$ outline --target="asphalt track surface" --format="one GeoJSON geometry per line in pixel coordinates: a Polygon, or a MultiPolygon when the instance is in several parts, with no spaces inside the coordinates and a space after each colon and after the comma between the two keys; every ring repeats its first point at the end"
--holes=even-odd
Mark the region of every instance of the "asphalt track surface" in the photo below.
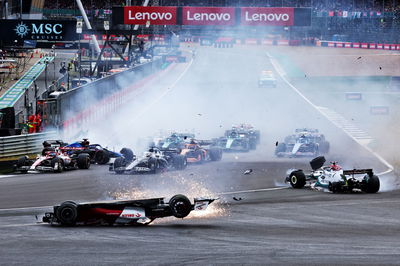
{"type": "MultiPolygon", "coordinates": [[[[146,102],[147,109],[142,114],[133,107],[121,108],[120,116],[128,116],[141,127],[132,129],[130,134],[144,134],[162,128],[196,128],[205,138],[223,134],[224,127],[241,122],[252,123],[262,130],[262,141],[257,150],[249,153],[225,153],[223,160],[202,165],[190,165],[185,171],[173,171],[156,175],[116,175],[108,172],[106,166],[93,165],[89,170],[72,171],[59,174],[31,174],[0,178],[0,265],[22,264],[80,265],[141,264],[288,264],[322,265],[329,264],[367,264],[382,265],[397,264],[400,260],[400,230],[399,191],[393,190],[390,176],[381,176],[382,190],[376,194],[330,194],[307,189],[297,190],[288,187],[283,182],[287,168],[309,169],[307,158],[274,158],[273,153],[275,142],[280,141],[297,127],[315,127],[320,129],[331,143],[331,151],[327,160],[339,160],[344,167],[373,167],[377,173],[386,170],[385,166],[309,106],[280,79],[277,89],[259,89],[256,85],[258,74],[262,69],[272,69],[264,50],[241,48],[227,49],[201,48],[187,72],[176,82],[179,73],[170,75],[165,82],[171,84],[164,94],[162,86],[151,88],[160,95],[157,99],[138,96],[138,101],[146,102]],[[36,223],[35,215],[39,217],[53,205],[66,200],[81,201],[136,197],[169,197],[177,193],[185,194],[190,197],[212,195],[221,197],[204,213],[194,213],[182,220],[173,218],[161,219],[146,227],[95,226],[59,227],[36,223]],[[242,173],[247,169],[254,170],[249,176],[242,173]],[[258,192],[236,192],[270,188],[258,192]]],[[[119,132],[126,132],[132,125],[126,122],[119,132]]],[[[181,65],[176,71],[185,69],[181,65]]],[[[113,120],[108,126],[119,121],[113,120]]]]}

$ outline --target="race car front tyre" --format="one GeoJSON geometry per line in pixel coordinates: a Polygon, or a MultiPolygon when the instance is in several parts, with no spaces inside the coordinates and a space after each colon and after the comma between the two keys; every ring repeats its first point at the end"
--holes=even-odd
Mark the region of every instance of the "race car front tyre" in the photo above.
{"type": "Polygon", "coordinates": [[[117,157],[114,162],[113,167],[114,165],[114,169],[117,175],[118,174],[122,174],[126,171],[124,170],[117,170],[117,168],[124,167],[126,166],[126,161],[124,157],[117,157]]]}
{"type": "Polygon", "coordinates": [[[295,188],[303,188],[306,182],[306,177],[303,171],[299,170],[298,170],[290,173],[289,177],[289,181],[292,187],[295,188]]]}
{"type": "Polygon", "coordinates": [[[127,148],[122,148],[120,152],[124,157],[127,161],[133,161],[134,155],[133,151],[131,149],[127,148]]]}
{"type": "Polygon", "coordinates": [[[77,208],[77,204],[71,201],[66,201],[61,204],[57,209],[56,213],[56,217],[60,223],[62,225],[67,226],[71,226],[75,225],[78,214],[77,208]]]}
{"type": "Polygon", "coordinates": [[[108,154],[103,150],[99,150],[95,152],[94,159],[97,164],[104,164],[108,163],[110,158],[108,154]]]}
{"type": "Polygon", "coordinates": [[[77,160],[77,164],[79,169],[89,169],[90,167],[90,155],[86,153],[81,153],[80,155],[79,153],[77,160]]]}
{"type": "Polygon", "coordinates": [[[380,181],[378,177],[379,176],[374,175],[370,176],[366,175],[363,180],[362,183],[363,181],[362,191],[366,193],[376,193],[379,191],[380,187],[380,181]]]}
{"type": "Polygon", "coordinates": [[[275,149],[275,155],[279,157],[282,157],[282,153],[286,152],[286,144],[284,143],[279,143],[275,149]]]}
{"type": "Polygon", "coordinates": [[[174,217],[179,218],[183,218],[187,216],[191,212],[192,208],[191,202],[190,201],[186,196],[179,194],[177,194],[171,198],[169,202],[169,206],[174,217]]]}
{"type": "Polygon", "coordinates": [[[58,157],[56,157],[51,160],[51,166],[53,169],[55,173],[59,173],[63,172],[64,168],[64,163],[62,159],[58,157]]]}
{"type": "MultiPolygon", "coordinates": [[[[21,167],[29,165],[29,160],[27,156],[23,156],[19,158],[16,165],[18,167],[16,168],[21,168],[21,167]]],[[[24,169],[25,170],[20,170],[21,173],[26,173],[29,171],[24,169]]]]}

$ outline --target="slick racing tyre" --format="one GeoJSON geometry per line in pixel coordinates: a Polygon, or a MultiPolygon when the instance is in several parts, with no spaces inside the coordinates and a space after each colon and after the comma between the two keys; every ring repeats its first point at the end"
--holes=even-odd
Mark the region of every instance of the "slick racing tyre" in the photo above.
{"type": "Polygon", "coordinates": [[[51,166],[53,169],[55,173],[59,173],[63,172],[64,168],[64,163],[62,159],[58,157],[56,157],[51,160],[51,166]]]}
{"type": "Polygon", "coordinates": [[[376,193],[379,191],[380,187],[380,181],[378,177],[379,176],[374,175],[370,176],[366,175],[363,180],[362,183],[363,181],[362,191],[366,193],[376,193]]]}
{"type": "Polygon", "coordinates": [[[178,170],[182,170],[186,168],[187,166],[187,159],[185,155],[175,155],[173,158],[173,164],[174,168],[178,170]]]}
{"type": "MultiPolygon", "coordinates": [[[[16,165],[18,167],[16,168],[21,168],[21,167],[29,165],[29,160],[27,156],[23,156],[19,158],[16,165]]],[[[26,172],[27,174],[28,170],[20,170],[20,172],[25,174],[26,172]]]]}
{"type": "Polygon", "coordinates": [[[115,170],[118,168],[127,166],[126,165],[126,161],[124,157],[117,157],[114,162],[114,169],[117,175],[118,174],[122,174],[126,171],[124,170],[115,170]]]}
{"type": "Polygon", "coordinates": [[[284,143],[279,143],[277,147],[275,149],[275,154],[276,156],[281,157],[283,156],[282,153],[286,152],[286,144],[284,143]]]}
{"type": "Polygon", "coordinates": [[[209,152],[210,157],[211,161],[220,161],[222,158],[222,150],[220,149],[210,149],[209,152]]]}
{"type": "Polygon", "coordinates": [[[79,153],[77,160],[77,164],[79,169],[89,169],[90,165],[90,158],[89,154],[85,153],[81,153],[80,155],[79,153]]]}
{"type": "Polygon", "coordinates": [[[130,162],[131,161],[133,161],[134,155],[133,151],[131,149],[127,148],[122,148],[120,152],[124,157],[126,160],[130,162]]]}
{"type": "Polygon", "coordinates": [[[57,209],[56,213],[56,217],[59,221],[61,225],[67,226],[71,226],[75,225],[78,214],[77,207],[76,203],[75,203],[71,201],[66,201],[61,204],[57,209]]]}
{"type": "Polygon", "coordinates": [[[110,158],[108,154],[103,150],[98,150],[97,152],[96,150],[94,157],[94,161],[98,164],[104,164],[108,163],[110,158]]]}
{"type": "Polygon", "coordinates": [[[183,218],[187,216],[191,211],[192,210],[192,206],[190,201],[186,196],[179,194],[177,194],[171,198],[169,202],[169,206],[173,215],[177,218],[183,218]]]}
{"type": "Polygon", "coordinates": [[[306,177],[303,171],[299,170],[298,171],[294,171],[290,173],[289,177],[289,181],[292,187],[295,188],[303,188],[306,182],[306,177]]]}

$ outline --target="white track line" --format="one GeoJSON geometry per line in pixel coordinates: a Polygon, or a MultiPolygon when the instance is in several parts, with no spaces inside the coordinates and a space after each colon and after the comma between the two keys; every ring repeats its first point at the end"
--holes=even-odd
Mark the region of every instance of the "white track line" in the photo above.
{"type": "Polygon", "coordinates": [[[38,209],[53,208],[53,206],[39,206],[35,207],[30,207],[14,208],[4,209],[0,209],[0,212],[5,211],[14,211],[27,210],[38,209]]]}
{"type": "Polygon", "coordinates": [[[226,195],[237,194],[250,193],[259,192],[270,191],[286,189],[289,187],[276,187],[274,188],[270,188],[258,189],[250,190],[236,191],[228,192],[216,193],[219,195],[226,195]]]}
{"type": "Polygon", "coordinates": [[[295,86],[291,84],[285,76],[286,75],[280,66],[271,55],[267,51],[267,55],[271,62],[271,63],[279,75],[289,86],[295,92],[309,104],[326,118],[337,127],[347,134],[350,138],[357,142],[360,146],[364,147],[366,150],[372,154],[381,162],[388,168],[387,170],[376,174],[381,175],[387,174],[393,171],[393,166],[388,162],[380,155],[367,146],[368,143],[366,141],[360,140],[354,137],[351,133],[346,130],[332,118],[340,119],[340,121],[342,116],[331,110],[325,107],[320,107],[315,105],[298,90],[295,86]],[[323,109],[331,111],[334,116],[332,117],[324,112],[323,109]]]}

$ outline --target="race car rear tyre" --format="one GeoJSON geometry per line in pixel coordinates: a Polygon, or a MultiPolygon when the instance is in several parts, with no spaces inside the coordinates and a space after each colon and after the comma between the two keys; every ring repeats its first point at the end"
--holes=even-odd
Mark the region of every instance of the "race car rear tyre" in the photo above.
{"type": "Polygon", "coordinates": [[[182,170],[186,168],[187,166],[187,159],[185,155],[175,155],[173,158],[173,164],[174,168],[178,170],[182,170]]]}
{"type": "Polygon", "coordinates": [[[99,150],[95,152],[94,159],[97,164],[104,164],[108,163],[110,158],[108,154],[103,150],[99,150]]]}
{"type": "Polygon", "coordinates": [[[77,204],[71,201],[66,201],[61,204],[57,209],[56,213],[56,217],[59,221],[61,225],[70,226],[72,226],[76,224],[76,220],[78,215],[77,206],[77,204]]]}
{"type": "MultiPolygon", "coordinates": [[[[126,161],[124,157],[117,157],[114,162],[114,169],[116,169],[120,167],[125,167],[126,165],[126,161]]],[[[115,170],[116,174],[122,174],[126,171],[124,170],[115,170]]]]}
{"type": "Polygon", "coordinates": [[[299,170],[298,170],[290,173],[289,177],[289,181],[292,187],[295,188],[303,188],[306,182],[306,177],[303,171],[299,170]]]}
{"type": "Polygon", "coordinates": [[[133,151],[131,149],[127,148],[122,148],[120,152],[124,157],[127,161],[133,161],[134,155],[133,151]]]}
{"type": "Polygon", "coordinates": [[[365,176],[363,182],[365,183],[363,187],[362,186],[362,191],[366,193],[376,193],[379,191],[380,187],[380,181],[378,177],[379,176],[374,175],[370,176],[366,175],[368,176],[365,176]]]}
{"type": "Polygon", "coordinates": [[[190,201],[186,196],[179,194],[177,194],[171,198],[169,202],[169,206],[174,217],[179,218],[183,218],[187,216],[191,212],[192,208],[191,202],[190,201]]]}
{"type": "Polygon", "coordinates": [[[315,158],[310,161],[310,165],[313,170],[317,170],[317,169],[321,168],[326,161],[325,157],[323,156],[319,156],[315,158]]]}
{"type": "Polygon", "coordinates": [[[64,168],[64,163],[62,159],[58,157],[56,157],[51,160],[51,166],[54,170],[55,173],[59,173],[63,172],[64,168]]]}
{"type": "Polygon", "coordinates": [[[222,158],[222,150],[220,149],[210,149],[209,152],[211,161],[220,161],[222,158]]]}
{"type": "Polygon", "coordinates": [[[77,164],[79,169],[89,169],[90,167],[90,155],[86,153],[81,153],[80,155],[79,153],[77,160],[77,164]]]}

